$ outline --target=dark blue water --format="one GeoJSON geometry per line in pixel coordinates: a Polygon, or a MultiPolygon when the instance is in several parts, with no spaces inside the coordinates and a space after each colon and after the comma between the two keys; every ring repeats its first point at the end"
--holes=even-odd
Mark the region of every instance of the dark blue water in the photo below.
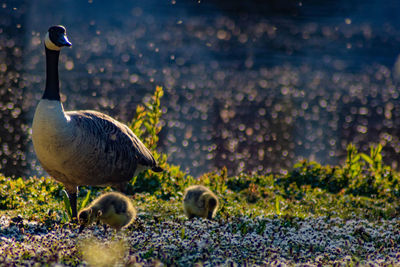
{"type": "Polygon", "coordinates": [[[96,109],[126,122],[132,118],[137,105],[152,93],[156,85],[163,86],[166,93],[162,101],[165,114],[163,118],[164,127],[160,135],[159,151],[169,154],[169,162],[180,165],[195,176],[226,165],[231,175],[243,171],[275,171],[288,168],[301,157],[335,165],[344,159],[346,145],[352,142],[365,151],[370,143],[383,143],[386,162],[397,168],[398,161],[400,120],[399,89],[393,70],[400,48],[400,2],[396,1],[278,1],[179,1],[119,1],[108,3],[88,1],[5,1],[0,8],[0,116],[4,122],[0,129],[1,146],[0,162],[3,173],[20,175],[41,172],[32,149],[29,133],[34,109],[41,96],[44,84],[44,54],[42,40],[49,26],[55,24],[65,25],[73,47],[62,51],[60,74],[65,109],[96,109]]]}

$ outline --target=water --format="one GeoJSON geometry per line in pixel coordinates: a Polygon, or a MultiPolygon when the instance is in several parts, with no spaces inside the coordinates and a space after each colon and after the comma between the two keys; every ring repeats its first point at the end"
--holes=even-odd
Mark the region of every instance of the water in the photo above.
{"type": "Polygon", "coordinates": [[[195,176],[226,165],[231,175],[244,171],[276,171],[289,168],[299,159],[306,158],[326,164],[336,164],[344,160],[346,145],[353,141],[362,151],[368,151],[368,143],[383,143],[386,163],[396,167],[400,148],[399,134],[400,124],[399,87],[394,79],[392,68],[399,53],[400,41],[400,2],[386,0],[384,5],[378,0],[358,1],[269,1],[267,5],[261,1],[225,1],[211,2],[136,0],[106,4],[95,1],[84,2],[58,1],[5,1],[0,6],[0,115],[3,123],[0,127],[0,156],[1,172],[10,175],[30,175],[42,172],[34,155],[29,133],[34,109],[42,94],[44,83],[44,50],[41,42],[49,26],[55,24],[64,24],[73,47],[62,51],[60,66],[61,89],[65,109],[96,109],[126,122],[132,118],[137,104],[152,93],[156,85],[162,85],[166,92],[162,104],[165,112],[159,146],[160,151],[168,154],[170,163],[178,164],[195,176]]]}

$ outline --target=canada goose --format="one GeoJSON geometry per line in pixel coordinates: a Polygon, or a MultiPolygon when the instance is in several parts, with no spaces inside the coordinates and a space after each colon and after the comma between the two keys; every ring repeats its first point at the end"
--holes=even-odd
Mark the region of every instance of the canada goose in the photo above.
{"type": "Polygon", "coordinates": [[[204,186],[199,185],[195,185],[187,188],[184,193],[184,197],[183,204],[185,213],[189,219],[196,217],[201,217],[211,219],[213,218],[218,208],[219,202],[216,196],[211,190],[204,186]]]}
{"type": "Polygon", "coordinates": [[[117,230],[130,225],[136,217],[136,211],[131,202],[129,198],[123,194],[116,192],[110,192],[102,195],[96,199],[86,208],[82,209],[79,213],[78,217],[78,221],[81,226],[79,232],[83,230],[85,226],[91,225],[93,223],[99,221],[117,230]]]}
{"type": "Polygon", "coordinates": [[[77,215],[77,198],[78,186],[84,185],[101,186],[111,185],[121,189],[130,179],[146,169],[151,169],[156,172],[162,171],[151,153],[131,130],[125,125],[102,113],[89,110],[65,112],[60,101],[60,94],[58,72],[58,63],[60,51],[63,46],[72,46],[66,35],[66,29],[62,26],[51,26],[45,37],[46,69],[46,85],[43,96],[36,109],[34,116],[32,128],[32,140],[37,157],[43,168],[56,180],[63,183],[68,193],[74,219],[77,215]]]}

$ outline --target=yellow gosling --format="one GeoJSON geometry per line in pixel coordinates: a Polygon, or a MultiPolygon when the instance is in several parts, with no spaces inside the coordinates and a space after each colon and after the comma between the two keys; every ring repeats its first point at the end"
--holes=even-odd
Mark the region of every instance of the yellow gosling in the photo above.
{"type": "Polygon", "coordinates": [[[129,198],[123,194],[116,192],[110,192],[102,195],[93,201],[88,207],[81,210],[78,215],[78,221],[81,226],[78,232],[81,232],[85,227],[90,225],[96,222],[100,222],[113,228],[117,230],[117,231],[124,227],[128,226],[133,222],[136,217],[136,210],[133,206],[129,198]]]}
{"type": "Polygon", "coordinates": [[[189,186],[185,191],[184,196],[183,205],[185,213],[189,219],[196,217],[201,217],[211,219],[214,217],[219,205],[219,202],[217,197],[211,190],[204,186],[201,185],[189,186]]]}

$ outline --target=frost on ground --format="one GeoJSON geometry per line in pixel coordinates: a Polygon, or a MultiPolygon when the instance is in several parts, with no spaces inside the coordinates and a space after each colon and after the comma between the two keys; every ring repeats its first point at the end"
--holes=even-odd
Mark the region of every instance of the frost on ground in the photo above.
{"type": "Polygon", "coordinates": [[[0,265],[17,264],[27,265],[37,263],[57,263],[65,265],[134,265],[155,266],[174,263],[181,266],[189,266],[198,263],[209,266],[239,264],[265,265],[270,264],[274,265],[333,264],[337,263],[345,265],[353,263],[380,265],[400,265],[400,219],[370,221],[364,220],[347,220],[323,217],[303,219],[273,218],[259,217],[252,219],[246,217],[232,218],[227,221],[209,221],[204,219],[159,221],[139,218],[134,225],[117,233],[109,231],[105,234],[102,227],[96,226],[87,229],[81,234],[77,233],[78,227],[72,224],[54,225],[49,227],[17,218],[2,216],[0,220],[0,265]]]}

